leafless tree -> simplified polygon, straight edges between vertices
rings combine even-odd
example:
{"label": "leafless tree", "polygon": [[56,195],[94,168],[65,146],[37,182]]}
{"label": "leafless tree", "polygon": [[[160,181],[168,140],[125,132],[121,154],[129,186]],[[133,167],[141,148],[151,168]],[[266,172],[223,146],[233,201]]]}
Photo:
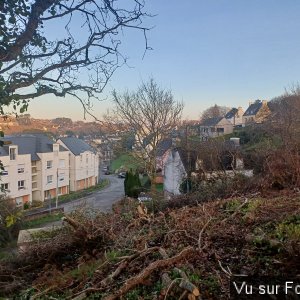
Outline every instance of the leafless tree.
{"label": "leafless tree", "polygon": [[270,101],[270,105],[272,113],[265,125],[268,132],[277,138],[276,146],[265,159],[264,169],[268,182],[273,186],[281,188],[290,187],[299,187],[300,183],[300,90],[299,86],[295,86],[287,93]]}
{"label": "leafless tree", "polygon": [[229,108],[224,106],[220,106],[216,104],[215,105],[208,108],[202,112],[201,116],[201,120],[202,122],[208,119],[218,117],[222,117],[231,109]]}
{"label": "leafless tree", "polygon": [[[13,105],[15,111],[20,110],[21,113],[27,110],[28,104],[31,99],[48,94],[52,94],[57,97],[73,96],[81,102],[85,111],[88,112],[92,98],[97,99],[116,69],[126,62],[126,58],[119,51],[122,36],[125,30],[138,30],[142,32],[146,42],[146,49],[148,49],[146,34],[147,28],[141,25],[147,15],[144,10],[144,0],[130,0],[125,2],[114,0],[24,0],[1,0],[0,6],[0,113],[4,114],[4,106]],[[53,39],[53,27],[57,31]]]}
{"label": "leafless tree", "polygon": [[114,106],[112,113],[113,118],[109,119],[115,122],[124,122],[135,134],[136,143],[134,151],[134,154],[145,161],[145,165],[152,182],[155,180],[156,167],[157,147],[160,141],[170,136],[171,132],[175,130],[181,119],[183,107],[183,103],[175,101],[171,91],[160,87],[152,78],[147,82],[142,83],[136,92],[127,92],[120,94],[115,91],[112,93]]}
{"label": "leafless tree", "polygon": [[269,104],[272,112],[267,123],[269,127],[275,134],[279,134],[283,142],[287,144],[294,143],[299,143],[300,129],[300,88],[297,90],[293,90],[293,93],[285,94],[272,100]]}

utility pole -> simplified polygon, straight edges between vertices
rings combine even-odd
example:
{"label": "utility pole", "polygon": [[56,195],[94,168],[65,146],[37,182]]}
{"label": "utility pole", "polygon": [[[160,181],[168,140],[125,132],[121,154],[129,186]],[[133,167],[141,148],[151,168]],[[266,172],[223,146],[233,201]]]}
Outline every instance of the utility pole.
{"label": "utility pole", "polygon": [[58,208],[58,179],[59,181],[58,176],[58,167],[57,169],[57,173],[56,176],[57,174],[56,187],[56,208]]}

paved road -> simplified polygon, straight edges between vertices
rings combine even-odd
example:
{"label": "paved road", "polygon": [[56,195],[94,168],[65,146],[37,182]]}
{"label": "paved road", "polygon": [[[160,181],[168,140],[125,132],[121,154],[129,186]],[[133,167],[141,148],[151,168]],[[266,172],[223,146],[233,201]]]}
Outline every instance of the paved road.
{"label": "paved road", "polygon": [[121,199],[124,195],[124,179],[119,178],[114,175],[102,175],[110,181],[110,185],[102,190],[94,192],[92,195],[67,203],[60,205],[64,207],[64,212],[68,213],[80,207],[84,206],[87,208],[98,209],[105,212],[111,211],[112,207],[112,204],[116,202]]}

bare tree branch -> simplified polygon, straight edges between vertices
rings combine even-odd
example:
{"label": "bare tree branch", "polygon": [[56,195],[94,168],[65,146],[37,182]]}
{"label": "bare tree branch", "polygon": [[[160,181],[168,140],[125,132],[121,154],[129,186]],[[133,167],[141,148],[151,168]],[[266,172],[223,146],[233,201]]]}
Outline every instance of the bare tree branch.
{"label": "bare tree branch", "polygon": [[[63,97],[67,94],[81,99],[81,103],[88,104],[91,98],[99,99],[99,95],[116,69],[122,65],[126,60],[119,50],[123,30],[137,29],[144,35],[148,28],[141,26],[145,18],[149,16],[144,10],[144,1],[131,0],[126,2],[111,0],[75,0],[71,1],[65,0],[27,0],[16,2],[5,0],[1,2],[0,19],[0,98],[1,103],[0,112],[3,112],[4,107],[13,104],[20,107],[20,111],[26,110],[30,99],[47,94],[53,94],[58,97]],[[54,21],[61,26],[60,38],[51,40],[47,33],[53,27]],[[149,49],[146,36],[146,50]]]}
{"label": "bare tree branch", "polygon": [[136,92],[119,94],[115,90],[113,93],[113,101],[114,103],[113,114],[110,119],[117,123],[123,121],[130,130],[134,132],[136,140],[135,151],[135,155],[144,160],[147,166],[147,170],[153,182],[155,177],[156,169],[156,163],[157,145],[164,139],[170,136],[171,132],[176,129],[181,119],[183,104],[175,101],[170,90],[166,90],[158,86],[152,78],[149,82],[143,83]]}

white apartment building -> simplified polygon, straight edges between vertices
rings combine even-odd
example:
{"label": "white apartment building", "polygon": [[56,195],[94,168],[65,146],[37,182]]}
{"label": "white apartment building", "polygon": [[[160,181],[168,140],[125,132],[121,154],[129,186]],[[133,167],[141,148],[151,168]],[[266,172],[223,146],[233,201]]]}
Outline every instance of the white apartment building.
{"label": "white apartment building", "polygon": [[[5,185],[4,189],[8,188],[7,196],[16,199],[17,205],[22,196],[23,203],[31,200],[43,201],[56,196],[56,190],[58,191],[58,195],[69,194],[69,151],[43,134],[25,134],[23,135],[10,136],[2,139],[6,145],[0,148],[3,154],[0,158],[6,170],[2,174],[1,179]],[[16,159],[11,161],[13,148]],[[20,172],[22,169],[21,165],[24,165],[24,173]],[[15,186],[17,185],[18,193],[16,191]]]}
{"label": "white apartment building", "polygon": [[32,192],[34,200],[42,199],[42,201],[56,197],[56,189],[58,196],[70,193],[69,192],[69,151],[56,143],[51,144],[48,144],[49,148],[49,151],[37,152],[39,159],[36,164],[32,166],[32,171],[36,170],[37,185],[33,187]]}
{"label": "white apartment building", "polygon": [[96,185],[98,183],[99,165],[99,158],[97,154],[91,146],[86,143],[82,140],[72,137],[64,137],[66,138],[61,138],[57,141],[60,145],[69,150],[69,163],[70,185],[70,191],[76,191]]}
{"label": "white apartment building", "polygon": [[31,167],[31,158],[30,154],[24,154],[19,153],[18,145],[14,144],[10,142],[6,142],[4,146],[0,148],[0,159],[4,168],[1,172],[0,182],[1,186],[1,193],[5,194],[14,200],[17,206],[21,206],[26,203],[32,201],[31,186],[32,186]]}

